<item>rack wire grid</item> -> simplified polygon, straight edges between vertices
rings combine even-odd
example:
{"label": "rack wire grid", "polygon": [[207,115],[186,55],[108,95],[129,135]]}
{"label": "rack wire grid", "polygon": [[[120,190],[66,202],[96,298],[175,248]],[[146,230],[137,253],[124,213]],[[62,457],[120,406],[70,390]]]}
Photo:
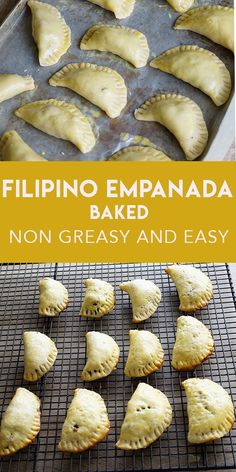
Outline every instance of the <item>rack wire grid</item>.
{"label": "rack wire grid", "polygon": [[[228,266],[224,264],[197,264],[210,278],[214,287],[214,298],[206,308],[194,315],[211,329],[215,343],[215,353],[192,373],[179,373],[173,370],[170,365],[175,335],[179,301],[175,287],[164,271],[165,266],[161,264],[16,264],[0,266],[0,313],[1,325],[0,348],[0,406],[4,412],[17,387],[24,386],[38,395],[41,399],[42,412],[40,433],[34,443],[9,458],[3,458],[0,465],[0,472],[117,472],[166,470],[177,471],[229,469],[236,469],[236,429],[223,438],[207,445],[192,445],[187,443],[187,428],[186,398],[181,386],[181,381],[192,376],[209,378],[221,384],[235,400],[236,393],[235,375],[236,327],[235,299]],[[131,321],[131,307],[128,295],[119,290],[119,282],[134,278],[145,278],[151,280],[159,286],[162,292],[162,300],[157,311],[150,319],[139,325],[139,328],[150,330],[159,336],[165,352],[165,360],[163,369],[142,380],[166,393],[173,409],[173,422],[167,431],[147,449],[134,452],[126,452],[115,448],[128,400],[138,384],[138,379],[129,379],[124,376],[124,367],[129,347],[128,331],[134,326]],[[108,408],[111,428],[107,439],[84,453],[71,455],[61,453],[57,449],[63,422],[76,387],[85,387],[101,394]],[[113,336],[121,348],[121,355],[117,370],[100,381],[85,383],[81,381],[80,376],[86,360],[85,333],[90,330],[98,330]],[[37,384],[23,381],[23,356],[22,335],[24,330],[38,330],[50,336],[57,344],[58,356],[53,368]],[[116,287],[116,307],[111,313],[96,321],[78,316],[84,292],[83,281],[89,277],[105,279]],[[70,300],[68,309],[53,319],[38,316],[38,281],[46,275],[60,281],[68,288]]]}

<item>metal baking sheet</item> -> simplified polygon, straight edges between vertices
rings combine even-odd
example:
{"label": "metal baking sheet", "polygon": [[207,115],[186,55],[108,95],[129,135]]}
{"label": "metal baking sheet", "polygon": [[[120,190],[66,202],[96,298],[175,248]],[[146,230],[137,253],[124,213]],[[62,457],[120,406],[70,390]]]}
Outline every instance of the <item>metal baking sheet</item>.
{"label": "metal baking sheet", "polygon": [[[170,48],[183,44],[196,44],[213,52],[224,62],[233,77],[233,54],[226,49],[197,34],[187,31],[175,31],[172,26],[178,16],[165,0],[137,0],[132,16],[124,20],[116,20],[113,14],[85,0],[48,0],[48,3],[58,7],[72,31],[72,46],[56,66],[44,68],[39,66],[37,49],[32,37],[31,26],[31,14],[25,0],[21,0],[13,12],[7,19],[0,29],[0,73],[32,74],[37,84],[36,90],[21,95],[0,105],[0,134],[10,129],[16,129],[35,151],[50,160],[64,161],[91,160],[103,160],[121,148],[134,143],[148,144],[149,141],[175,160],[185,160],[184,154],[172,134],[159,124],[136,121],[133,114],[134,110],[148,98],[160,92],[178,92],[196,101],[202,110],[209,130],[209,143],[202,160],[222,160],[233,139],[234,127],[234,101],[232,97],[224,107],[216,107],[210,99],[200,91],[168,74],[154,69],[149,66],[137,70],[125,61],[111,54],[91,51],[80,51],[79,46],[80,40],[88,28],[98,22],[127,25],[143,32],[147,37],[150,48],[150,59]],[[128,90],[128,104],[119,118],[111,120],[95,106],[68,89],[50,87],[48,81],[51,75],[70,62],[90,62],[114,68],[124,77]],[[91,119],[97,138],[97,144],[90,154],[83,155],[70,143],[48,136],[28,125],[14,115],[14,110],[27,102],[49,98],[56,98],[71,102],[78,106],[85,115]],[[212,0],[196,0],[195,5],[214,4]],[[232,4],[229,0],[223,4]]]}

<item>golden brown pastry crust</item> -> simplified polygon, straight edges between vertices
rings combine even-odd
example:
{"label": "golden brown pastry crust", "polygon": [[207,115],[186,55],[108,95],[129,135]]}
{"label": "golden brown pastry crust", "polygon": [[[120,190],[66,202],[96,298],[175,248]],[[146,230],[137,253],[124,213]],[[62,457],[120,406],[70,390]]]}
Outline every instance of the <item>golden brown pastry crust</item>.
{"label": "golden brown pastry crust", "polygon": [[154,314],[159,305],[161,298],[161,293],[159,288],[151,281],[143,279],[135,279],[131,281],[120,283],[120,289],[127,292],[130,297],[132,305],[133,317],[132,321],[135,323],[139,323],[147,319]]}
{"label": "golden brown pastry crust", "polygon": [[24,351],[24,380],[31,381],[37,381],[52,368],[57,356],[57,349],[54,342],[50,338],[44,334],[39,332],[33,331],[28,331],[23,333]]}
{"label": "golden brown pastry crust", "polygon": [[81,308],[80,315],[83,316],[95,318],[100,318],[106,314],[113,309],[115,304],[114,289],[110,283],[98,279],[94,279],[90,278],[92,279],[88,279],[84,282],[86,289],[84,300]]}
{"label": "golden brown pastry crust", "polygon": [[130,343],[130,347],[127,361],[125,367],[124,372],[126,376],[131,377],[143,377],[151,374],[161,368],[164,362],[164,352],[162,348],[161,344],[159,340],[155,334],[149,331],[145,330],[129,330]]}
{"label": "golden brown pastry crust", "polygon": [[39,314],[43,316],[56,316],[67,308],[69,301],[68,292],[64,285],[60,282],[48,277],[44,277],[46,278],[41,279],[39,283],[39,290],[40,294],[39,305]]}
{"label": "golden brown pastry crust", "polygon": [[87,361],[85,366],[81,375],[81,379],[85,381],[93,381],[101,378],[106,377],[115,370],[119,360],[120,351],[119,347],[113,338],[107,334],[94,331],[86,333],[87,349]]}

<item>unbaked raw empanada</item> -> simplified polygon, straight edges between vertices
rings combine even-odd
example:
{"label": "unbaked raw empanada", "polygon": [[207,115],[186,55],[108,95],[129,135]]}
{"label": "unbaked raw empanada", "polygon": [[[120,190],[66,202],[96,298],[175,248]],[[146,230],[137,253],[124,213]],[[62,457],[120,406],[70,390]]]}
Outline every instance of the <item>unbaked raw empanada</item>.
{"label": "unbaked raw empanada", "polygon": [[71,32],[69,28],[57,8],[49,4],[34,0],[29,0],[28,3],[32,13],[32,31],[33,37],[37,45],[39,53],[39,62],[41,66],[48,66],[56,64],[69,48],[71,44]]}
{"label": "unbaked raw empanada", "polygon": [[39,290],[40,294],[39,305],[39,314],[43,316],[55,316],[64,310],[65,310],[69,302],[68,295],[68,291],[61,282],[48,277],[44,277],[46,278],[41,279],[39,283]]}
{"label": "unbaked raw empanada", "polygon": [[115,304],[114,289],[111,284],[101,280],[92,278],[86,280],[85,283],[86,291],[83,303],[81,308],[80,315],[88,317],[96,318],[100,318],[106,314],[113,309]]}
{"label": "unbaked raw empanada", "polygon": [[39,332],[33,331],[28,331],[23,333],[24,353],[24,380],[31,381],[36,381],[49,371],[53,365],[56,359],[57,355],[57,349],[54,342],[50,338],[44,334]]}
{"label": "unbaked raw empanada", "polygon": [[120,437],[116,445],[118,448],[126,450],[135,450],[145,448],[151,444],[162,435],[165,430],[169,427],[172,421],[172,409],[166,396],[160,390],[156,389],[149,385],[144,383],[139,383],[139,384],[132,396],[127,405],[126,414],[121,429]]}
{"label": "unbaked raw empanada", "polygon": [[36,128],[52,136],[69,141],[75,145],[82,153],[88,153],[95,145],[95,137],[91,126],[88,119],[83,115],[77,107],[72,104],[53,99],[32,102],[25,105],[16,110],[15,114]]}
{"label": "unbaked raw empanada", "polygon": [[207,50],[194,45],[184,45],[170,49],[151,61],[150,65],[165,72],[169,73],[201,90],[210,97],[217,106],[221,106],[228,100],[231,89],[231,78],[228,70],[220,59],[213,53]]}
{"label": "unbaked raw empanada", "polygon": [[129,295],[131,300],[132,306],[133,317],[132,321],[135,323],[139,323],[149,318],[156,310],[160,302],[161,298],[161,293],[159,288],[151,281],[143,279],[136,279],[131,281],[120,283],[120,289],[127,292]]}
{"label": "unbaked raw empanada", "polygon": [[175,346],[174,344],[172,359],[172,367],[179,371],[187,371],[192,370],[206,360],[213,352],[214,348],[214,344],[212,336],[208,328],[199,320],[191,316],[184,315],[179,317],[177,320],[177,328]]}
{"label": "unbaked raw empanada", "polygon": [[234,420],[234,407],[231,398],[225,389],[220,385],[206,378],[190,378],[181,383],[184,387],[187,397],[187,408],[189,425],[188,440],[191,443],[204,443],[218,439],[224,436],[230,431],[233,426]]}
{"label": "unbaked raw empanada", "polygon": [[0,157],[2,161],[45,161],[47,160],[34,152],[23,140],[16,131],[12,130],[7,132],[1,137],[0,142]]}
{"label": "unbaked raw empanada", "polygon": [[98,393],[85,389],[76,388],[73,399],[69,407],[65,421],[63,425],[60,441],[58,447],[60,451],[74,453],[79,453],[89,448],[102,441],[107,435],[110,428],[110,424],[106,407],[103,399]]}
{"label": "unbaked raw empanada", "polygon": [[99,66],[95,64],[85,63],[75,63],[66,65],[49,80],[50,85],[54,86],[67,87],[85,98],[106,112],[106,114],[111,118],[117,118],[127,103],[127,89],[123,77],[114,70],[107,67]]}
{"label": "unbaked raw empanada", "polygon": [[168,2],[174,10],[180,13],[183,13],[190,9],[193,5],[194,4],[194,0],[167,0]]}
{"label": "unbaked raw empanada", "polygon": [[137,68],[146,66],[149,55],[149,49],[146,37],[143,33],[125,26],[115,25],[96,24],[88,30],[81,40],[80,48],[84,50],[95,50],[112,53],[119,56],[132,64]]}
{"label": "unbaked raw empanada", "polygon": [[4,101],[12,98],[24,92],[32,90],[35,88],[34,79],[30,76],[23,76],[15,74],[0,74],[0,103]]}
{"label": "unbaked raw empanada", "polygon": [[162,162],[167,161],[171,161],[171,159],[161,151],[158,150],[149,146],[130,146],[123,149],[122,149],[113,155],[108,158],[109,161],[157,161]]}
{"label": "unbaked raw empanada", "polygon": [[174,28],[184,30],[186,29],[200,34],[221,45],[229,49],[233,52],[234,50],[234,9],[231,7],[219,5],[205,5],[191,10],[180,16],[176,21]]}
{"label": "unbaked raw empanada", "polygon": [[87,361],[85,366],[81,375],[81,379],[85,381],[91,381],[99,379],[108,376],[111,372],[115,370],[119,359],[119,355],[120,351],[119,347],[112,337],[106,334],[94,331],[86,333],[87,351]]}
{"label": "unbaked raw empanada", "polygon": [[120,19],[127,18],[132,12],[134,7],[135,1],[136,0],[89,0],[90,2],[95,4],[105,9],[113,12],[116,18]]}
{"label": "unbaked raw empanada", "polygon": [[135,112],[135,119],[143,121],[155,121],[166,127],[175,136],[183,150],[188,160],[193,160],[200,156],[204,150],[206,146],[208,138],[208,133],[205,121],[202,113],[198,105],[187,97],[178,94],[170,93],[166,93],[152,97],[148,100],[139,108]]}
{"label": "unbaked raw empanada", "polygon": [[40,430],[40,401],[38,397],[27,389],[19,387],[6,409],[1,421],[0,432],[0,456],[7,456],[13,454],[19,450],[31,444],[39,432]]}
{"label": "unbaked raw empanada", "polygon": [[166,273],[170,276],[174,283],[178,292],[179,297],[180,301],[179,309],[180,311],[189,312],[195,311],[204,307],[208,304],[213,294],[213,289],[212,284],[208,276],[204,274],[201,270],[191,266],[187,265],[173,265],[165,269]]}
{"label": "unbaked raw empanada", "polygon": [[164,360],[164,352],[160,342],[156,335],[149,331],[145,330],[129,330],[130,343],[130,347],[127,361],[125,367],[124,372],[126,376],[131,377],[143,377],[148,375],[158,370],[162,367]]}

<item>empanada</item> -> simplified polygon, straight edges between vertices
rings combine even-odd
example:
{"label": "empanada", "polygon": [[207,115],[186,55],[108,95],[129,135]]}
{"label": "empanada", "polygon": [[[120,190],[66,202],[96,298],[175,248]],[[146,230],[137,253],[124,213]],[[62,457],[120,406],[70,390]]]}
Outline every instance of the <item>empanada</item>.
{"label": "empanada", "polygon": [[23,76],[15,74],[0,74],[0,103],[4,101],[12,98],[24,92],[32,90],[35,88],[34,79],[30,76]]}
{"label": "empanada", "polygon": [[193,5],[194,4],[194,0],[167,0],[168,2],[174,10],[180,13],[183,13],[190,9]]}
{"label": "empanada", "polygon": [[23,140],[16,131],[12,130],[7,132],[1,137],[0,142],[0,157],[2,161],[45,161],[47,160],[34,152]]}
{"label": "empanada", "polygon": [[19,387],[6,409],[1,421],[0,432],[0,456],[5,456],[10,455],[27,446],[33,442],[40,430],[40,401],[38,397],[27,389]]}
{"label": "empanada", "polygon": [[170,276],[174,283],[178,292],[179,297],[180,301],[179,309],[180,311],[189,312],[195,311],[204,307],[208,304],[213,294],[213,289],[212,284],[208,276],[204,274],[201,270],[191,266],[187,265],[173,265],[165,269],[166,273]]}
{"label": "empanada", "polygon": [[137,68],[144,67],[147,63],[149,55],[149,49],[147,40],[144,34],[134,29],[125,26],[115,25],[96,24],[88,30],[81,40],[80,48],[84,50],[95,50],[112,53],[119,56],[129,62]]}
{"label": "empanada", "polygon": [[46,278],[41,279],[39,283],[39,290],[40,294],[39,305],[39,314],[43,316],[55,316],[64,310],[65,310],[69,302],[68,295],[68,291],[62,283],[49,277],[44,277]]}
{"label": "empanada", "polygon": [[166,127],[176,137],[186,156],[187,160],[194,160],[202,154],[206,146],[208,138],[208,133],[205,121],[202,113],[198,105],[187,97],[178,94],[170,93],[166,93],[152,97],[148,100],[139,108],[135,112],[135,119],[143,121],[155,121]]}
{"label": "empanada", "polygon": [[36,381],[49,371],[53,365],[56,359],[57,355],[57,349],[54,342],[50,338],[44,334],[39,332],[33,331],[28,331],[23,333],[24,353],[24,380],[31,381]]}
{"label": "empanada", "polygon": [[164,352],[160,342],[156,335],[149,331],[145,330],[129,330],[130,343],[130,347],[127,361],[125,367],[124,372],[126,376],[131,377],[141,377],[146,376],[158,370],[162,367],[164,360]]}
{"label": "empanada", "polygon": [[234,420],[234,407],[231,398],[225,389],[220,385],[206,378],[190,378],[181,383],[184,387],[187,397],[187,408],[189,425],[188,440],[191,443],[204,443],[218,439],[224,436],[230,431],[233,426]]}
{"label": "empanada", "polygon": [[119,19],[127,18],[132,12],[134,7],[135,1],[136,0],[89,0],[90,2],[95,4],[101,7],[114,13],[115,17]]}
{"label": "empanada", "polygon": [[162,162],[167,161],[171,161],[171,159],[161,151],[158,150],[149,146],[130,146],[125,148],[124,148],[119,151],[108,158],[109,161],[157,161]]}
{"label": "empanada", "polygon": [[57,8],[49,4],[34,0],[29,0],[28,3],[32,13],[32,31],[33,37],[37,45],[39,53],[39,62],[41,66],[48,66],[56,64],[60,60],[61,56],[65,54],[71,45],[71,31]]}
{"label": "empanada", "polygon": [[111,372],[115,370],[119,359],[120,350],[119,347],[112,337],[104,333],[93,331],[86,333],[87,353],[87,361],[85,366],[81,375],[81,379],[85,381],[91,381],[99,379],[108,376]]}
{"label": "empanada", "polygon": [[218,5],[205,5],[189,11],[180,16],[176,21],[174,29],[189,30],[207,37],[214,42],[219,44],[229,49],[233,52],[234,50],[234,9],[233,7]]}
{"label": "empanada", "polygon": [[60,451],[74,453],[79,453],[89,448],[102,441],[107,435],[110,428],[110,424],[106,407],[103,399],[98,393],[85,389],[76,388],[74,396],[67,413],[66,419],[63,425],[60,441],[58,447]]}
{"label": "empanada", "polygon": [[50,85],[54,86],[67,87],[85,98],[106,112],[106,114],[111,118],[117,118],[127,103],[127,89],[123,77],[114,70],[107,67],[99,66],[95,64],[85,63],[75,63],[73,64],[68,64],[55,74],[52,77],[49,81]]}
{"label": "empanada", "polygon": [[177,328],[175,346],[174,344],[171,366],[179,371],[187,371],[192,370],[203,362],[213,353],[214,347],[214,342],[211,334],[208,328],[199,320],[191,316],[184,315],[179,317],[177,320]]}
{"label": "empanada", "polygon": [[96,139],[89,121],[80,111],[75,105],[54,99],[50,99],[34,102],[32,102],[25,105],[16,110],[15,114],[36,128],[54,137],[70,141],[72,143],[83,153],[89,152],[95,145]]}
{"label": "empanada", "polygon": [[151,281],[143,279],[136,279],[131,281],[120,283],[120,289],[127,292],[129,294],[132,305],[133,319],[131,320],[135,323],[139,323],[149,318],[156,310],[160,302],[161,298],[161,293],[159,288]]}
{"label": "empanada", "polygon": [[165,430],[169,427],[172,421],[172,409],[166,396],[160,390],[156,389],[149,385],[144,383],[139,383],[139,384],[132,396],[127,405],[126,414],[121,429],[120,436],[116,445],[118,448],[126,450],[135,450],[145,448],[151,444],[162,435]]}
{"label": "empanada", "polygon": [[228,100],[231,89],[231,78],[228,70],[220,59],[213,53],[207,50],[194,45],[183,45],[169,50],[152,60],[150,64],[153,67],[173,75],[182,80],[189,83],[195,87],[198,88],[210,97],[217,106],[221,106]]}
{"label": "empanada", "polygon": [[101,280],[92,278],[85,281],[86,293],[82,305],[80,313],[81,316],[96,318],[100,318],[106,314],[113,309],[115,304],[114,289],[111,284]]}

